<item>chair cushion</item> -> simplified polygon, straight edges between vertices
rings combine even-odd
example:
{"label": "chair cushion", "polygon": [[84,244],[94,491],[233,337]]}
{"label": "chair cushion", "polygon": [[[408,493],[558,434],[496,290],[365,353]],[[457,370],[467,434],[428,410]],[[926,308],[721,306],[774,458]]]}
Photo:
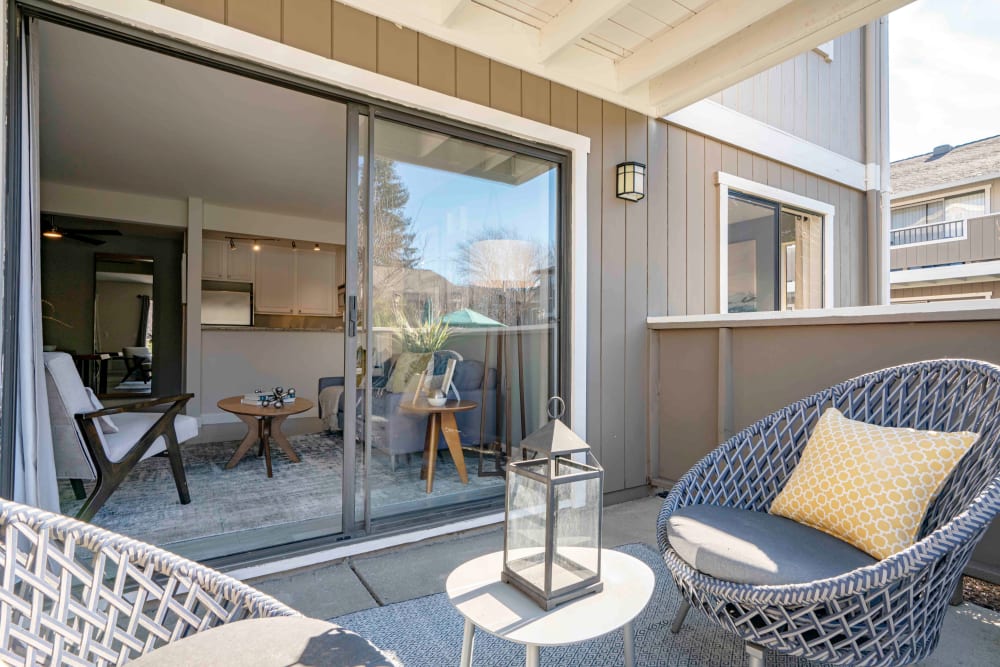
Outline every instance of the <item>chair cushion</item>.
{"label": "chair cushion", "polygon": [[[115,416],[119,432],[105,435],[106,449],[109,460],[116,462],[121,460],[144,433],[150,429],[163,413],[127,412]],[[174,425],[179,444],[194,437],[198,434],[197,420],[193,417],[185,415],[176,415]],[[160,435],[144,455],[144,459],[164,451],[166,447],[166,438]]]}
{"label": "chair cushion", "polygon": [[484,366],[481,361],[473,360],[466,360],[458,363],[453,376],[453,382],[456,388],[460,391],[470,391],[478,389],[482,386],[484,371]]}
{"label": "chair cushion", "polygon": [[180,664],[191,667],[253,666],[258,667],[283,667],[331,665],[378,667],[392,667],[398,664],[379,651],[369,642],[357,634],[331,623],[304,617],[272,617],[251,619],[229,623],[205,630],[163,646],[129,663],[137,667],[173,667]]}
{"label": "chair cushion", "polygon": [[779,585],[811,582],[836,576],[875,563],[875,559],[847,543],[814,528],[766,513],[711,505],[692,505],[678,510],[667,519],[667,535],[671,546],[681,559],[700,572],[722,580],[755,585]]}
{"label": "chair cushion", "polygon": [[[107,415],[96,418],[103,433],[114,433],[118,432],[118,428],[115,424],[110,415]],[[97,397],[93,390],[89,387],[84,387],[90,401],[92,410],[97,411],[103,410],[104,406]]]}
{"label": "chair cushion", "polygon": [[[57,478],[91,480],[96,478],[96,470],[84,445],[84,439],[73,415],[92,411],[90,400],[71,356],[64,352],[44,352],[43,356],[46,374],[46,385],[49,413],[52,431],[53,449]],[[99,428],[99,437],[103,440],[103,434]]]}
{"label": "chair cushion", "polygon": [[881,560],[915,543],[925,514],[949,474],[979,437],[975,432],[950,433],[878,426],[846,418],[836,409],[828,408],[819,420],[804,449],[800,460],[769,510],[773,514],[791,519],[826,532]]}

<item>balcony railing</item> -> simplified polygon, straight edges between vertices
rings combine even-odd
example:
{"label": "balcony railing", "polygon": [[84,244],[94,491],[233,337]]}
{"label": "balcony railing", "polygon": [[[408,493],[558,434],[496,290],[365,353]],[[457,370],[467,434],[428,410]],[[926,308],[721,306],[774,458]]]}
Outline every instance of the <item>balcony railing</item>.
{"label": "balcony railing", "polygon": [[890,243],[892,247],[922,243],[939,242],[966,237],[966,219],[949,221],[914,226],[890,231]]}
{"label": "balcony railing", "polygon": [[891,269],[896,270],[1000,260],[1000,212],[982,216],[893,230],[890,234],[891,254]]}

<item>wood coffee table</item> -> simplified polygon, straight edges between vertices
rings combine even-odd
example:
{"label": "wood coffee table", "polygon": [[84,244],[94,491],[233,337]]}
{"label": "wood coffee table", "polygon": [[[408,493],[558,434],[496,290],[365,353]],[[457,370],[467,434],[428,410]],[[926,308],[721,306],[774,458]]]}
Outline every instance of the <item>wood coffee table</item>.
{"label": "wood coffee table", "polygon": [[303,398],[297,398],[293,403],[287,403],[280,409],[242,403],[242,397],[236,396],[220,400],[217,405],[220,409],[235,415],[248,426],[248,432],[227,464],[225,469],[231,469],[249,452],[253,445],[259,443],[258,456],[265,455],[267,476],[273,478],[270,442],[272,437],[293,463],[301,462],[281,430],[281,425],[289,416],[307,411],[313,407],[313,402]]}
{"label": "wood coffee table", "polygon": [[400,406],[401,410],[408,413],[428,416],[428,420],[420,479],[426,480],[426,492],[431,493],[433,489],[434,469],[439,439],[439,435],[443,435],[449,451],[455,463],[462,484],[468,484],[468,478],[457,425],[454,414],[475,409],[479,403],[466,400],[450,400],[440,407],[432,406],[424,400],[418,400],[415,405],[409,400],[404,399]]}

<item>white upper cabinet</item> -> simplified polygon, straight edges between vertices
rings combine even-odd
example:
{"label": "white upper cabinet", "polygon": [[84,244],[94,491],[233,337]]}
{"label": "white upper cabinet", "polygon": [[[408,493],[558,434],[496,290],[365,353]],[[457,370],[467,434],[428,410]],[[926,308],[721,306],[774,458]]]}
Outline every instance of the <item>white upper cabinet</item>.
{"label": "white upper cabinet", "polygon": [[296,264],[296,313],[304,315],[329,316],[336,314],[336,255],[330,252],[320,251],[304,251],[297,253]]}
{"label": "white upper cabinet", "polygon": [[261,313],[284,314],[294,314],[296,310],[296,253],[289,248],[263,245],[257,254],[254,288],[255,311]]}
{"label": "white upper cabinet", "polygon": [[202,243],[203,250],[202,261],[202,277],[206,279],[212,279],[249,282],[253,280],[253,273],[254,265],[253,252],[249,243],[238,243],[232,250],[224,239],[204,239]]}

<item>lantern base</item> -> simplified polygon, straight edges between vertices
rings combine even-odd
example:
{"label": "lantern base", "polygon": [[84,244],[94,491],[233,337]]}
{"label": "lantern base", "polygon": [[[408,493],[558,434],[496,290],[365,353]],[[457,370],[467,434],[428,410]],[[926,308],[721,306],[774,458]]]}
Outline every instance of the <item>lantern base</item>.
{"label": "lantern base", "polygon": [[599,580],[588,583],[582,583],[566,591],[547,597],[534,587],[528,584],[516,575],[505,570],[501,572],[501,581],[515,588],[528,597],[547,612],[564,603],[591,594],[601,592],[603,588],[603,581]]}

